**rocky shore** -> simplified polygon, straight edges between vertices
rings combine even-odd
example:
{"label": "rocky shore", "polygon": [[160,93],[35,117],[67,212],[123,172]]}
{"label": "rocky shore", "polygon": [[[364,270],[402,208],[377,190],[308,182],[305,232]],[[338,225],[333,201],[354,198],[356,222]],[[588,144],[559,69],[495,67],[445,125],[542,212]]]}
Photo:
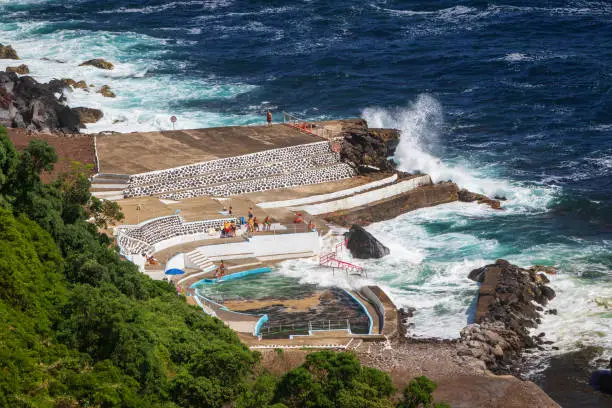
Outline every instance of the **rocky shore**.
{"label": "rocky shore", "polygon": [[[100,110],[92,108],[70,108],[66,103],[65,93],[72,88],[79,88],[88,90],[89,86],[83,81],[75,81],[71,79],[54,79],[47,83],[40,83],[28,75],[31,71],[27,65],[22,64],[17,66],[10,66],[6,68],[6,72],[0,72],[0,125],[13,128],[21,128],[30,131],[76,133],[87,123],[93,123],[99,120],[103,115]],[[0,45],[0,59],[11,59],[20,60],[17,52],[9,45]],[[87,61],[81,65],[89,65],[104,69],[112,69],[112,64],[100,59]],[[104,86],[97,91],[110,98],[115,96],[108,87]]]}
{"label": "rocky shore", "polygon": [[[541,347],[542,344],[550,344],[543,333],[533,337],[528,330],[537,327],[544,309],[555,296],[555,291],[546,284],[550,282],[544,272],[551,272],[550,268],[539,266],[523,269],[504,260],[498,260],[493,264],[470,271],[469,278],[481,284],[473,324],[466,326],[461,332],[461,339],[457,347],[457,353],[468,360],[475,359],[485,364],[487,368],[497,373],[514,373],[513,367],[526,349]],[[555,313],[554,308],[547,311]]]}

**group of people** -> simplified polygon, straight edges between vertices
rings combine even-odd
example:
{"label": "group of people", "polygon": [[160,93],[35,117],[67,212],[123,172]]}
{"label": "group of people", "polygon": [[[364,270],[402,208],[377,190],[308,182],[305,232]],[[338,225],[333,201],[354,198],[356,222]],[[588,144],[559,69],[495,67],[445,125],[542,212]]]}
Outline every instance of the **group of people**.
{"label": "group of people", "polygon": [[236,234],[237,226],[235,221],[226,221],[221,231],[221,238],[233,237],[237,235]]}
{"label": "group of people", "polygon": [[[305,223],[305,221],[301,212],[297,212],[293,222],[296,224],[300,224]],[[307,224],[307,230],[310,231],[316,231],[316,225],[311,221],[313,220],[309,220]]]}
{"label": "group of people", "polygon": [[[252,207],[250,207],[248,213],[248,218],[241,217],[239,223],[232,221],[225,221],[221,231],[221,238],[236,237],[236,231],[239,230],[240,225],[246,225],[248,232],[252,233],[262,231],[270,231],[271,229],[272,220],[270,216],[266,216],[261,223],[254,214]],[[233,215],[233,210],[230,205],[229,210],[224,207],[223,211],[228,213],[228,215]]]}
{"label": "group of people", "polygon": [[270,231],[271,227],[271,221],[272,221],[270,216],[266,216],[262,224],[259,223],[258,219],[254,216],[253,209],[249,208],[247,225],[248,231],[252,233],[260,231],[260,229],[263,231]]}

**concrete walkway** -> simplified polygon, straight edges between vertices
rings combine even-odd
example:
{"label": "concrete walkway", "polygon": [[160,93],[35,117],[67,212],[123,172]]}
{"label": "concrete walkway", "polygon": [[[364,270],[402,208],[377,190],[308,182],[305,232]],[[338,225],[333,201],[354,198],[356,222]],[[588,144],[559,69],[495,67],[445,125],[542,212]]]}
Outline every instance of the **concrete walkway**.
{"label": "concrete walkway", "polygon": [[155,132],[138,132],[123,134],[97,135],[97,150],[100,163],[100,171],[106,173],[133,174],[169,168],[222,158],[258,152],[266,150],[323,141],[323,139],[299,131],[290,127],[280,124],[271,126],[241,126]]}

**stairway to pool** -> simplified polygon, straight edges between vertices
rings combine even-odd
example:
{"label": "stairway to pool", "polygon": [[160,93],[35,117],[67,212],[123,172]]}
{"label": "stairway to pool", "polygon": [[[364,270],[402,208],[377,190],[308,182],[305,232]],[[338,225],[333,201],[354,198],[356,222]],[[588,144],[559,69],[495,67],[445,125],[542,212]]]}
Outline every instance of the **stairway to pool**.
{"label": "stairway to pool", "polygon": [[129,175],[121,174],[103,173],[99,173],[92,177],[90,190],[92,195],[100,199],[113,200],[119,200],[124,198],[124,190],[129,187]]}
{"label": "stairway to pool", "polygon": [[185,255],[186,257],[185,261],[187,266],[194,267],[204,272],[208,272],[216,268],[215,264],[205,255],[200,252],[200,251],[196,249],[190,252]]}
{"label": "stairway to pool", "polygon": [[177,200],[202,196],[227,196],[334,181],[349,178],[355,175],[354,169],[340,160],[339,153],[333,151],[329,141],[318,142],[276,149],[204,162],[129,176],[104,174],[96,176],[92,190],[101,198],[115,199],[120,195],[125,198],[148,196],[157,196],[164,199]]}

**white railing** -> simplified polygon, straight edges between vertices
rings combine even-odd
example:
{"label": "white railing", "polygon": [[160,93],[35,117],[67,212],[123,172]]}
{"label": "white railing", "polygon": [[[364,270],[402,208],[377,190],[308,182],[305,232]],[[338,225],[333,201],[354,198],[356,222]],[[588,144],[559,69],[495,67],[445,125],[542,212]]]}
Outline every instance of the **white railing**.
{"label": "white railing", "polygon": [[333,132],[330,130],[324,127],[297,117],[293,115],[283,112],[283,124],[297,129],[304,132],[323,138],[331,142],[333,138]]}

